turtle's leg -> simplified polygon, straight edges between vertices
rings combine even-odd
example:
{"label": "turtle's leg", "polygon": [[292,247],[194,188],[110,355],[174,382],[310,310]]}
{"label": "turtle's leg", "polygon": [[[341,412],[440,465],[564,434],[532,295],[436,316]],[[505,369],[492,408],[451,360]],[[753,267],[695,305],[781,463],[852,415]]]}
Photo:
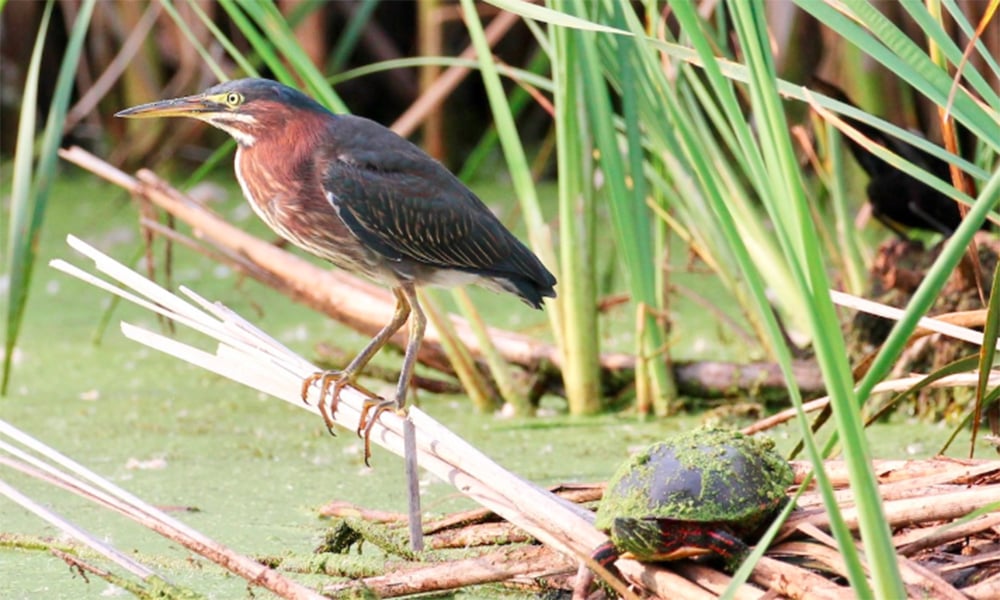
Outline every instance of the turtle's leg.
{"label": "turtle's leg", "polygon": [[726,571],[733,572],[743,563],[750,550],[746,543],[723,528],[705,530],[705,547],[723,559]]}
{"label": "turtle's leg", "polygon": [[[591,555],[591,560],[601,568],[596,568],[590,563],[590,571],[596,578],[605,591],[613,591],[612,597],[616,597],[631,585],[623,576],[615,564],[622,554],[612,541],[608,540],[593,551]],[[587,589],[593,584],[592,580],[583,584]]]}
{"label": "turtle's leg", "polygon": [[724,525],[716,523],[686,522],[670,519],[657,519],[659,538],[659,551],[655,558],[659,560],[673,560],[693,556],[707,551],[723,558],[727,571],[734,571],[743,561],[749,552],[749,548],[746,543],[736,536]]}
{"label": "turtle's leg", "polygon": [[591,558],[611,574],[621,580],[622,576],[614,563],[620,558],[621,554],[611,541],[607,541],[595,549],[591,555]]}

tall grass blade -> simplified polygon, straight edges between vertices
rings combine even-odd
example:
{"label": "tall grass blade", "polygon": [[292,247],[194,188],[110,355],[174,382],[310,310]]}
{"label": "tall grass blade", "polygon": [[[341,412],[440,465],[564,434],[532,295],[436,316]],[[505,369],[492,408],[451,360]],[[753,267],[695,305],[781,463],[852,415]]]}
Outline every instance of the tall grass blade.
{"label": "tall grass blade", "polygon": [[[557,263],[548,226],[544,220],[524,148],[520,140],[510,107],[503,90],[498,71],[485,36],[484,29],[472,0],[462,0],[461,4],[464,20],[477,56],[482,77],[496,127],[512,181],[526,222],[530,244],[543,262],[551,268]],[[557,291],[561,297],[547,303],[547,312],[557,345],[565,351],[564,326],[562,321],[563,301],[566,292],[565,273],[560,273],[556,276],[560,281]]]}
{"label": "tall grass blade", "polygon": [[[902,3],[901,7],[908,13],[927,36],[929,47],[928,57],[940,67],[952,66],[957,70],[964,61],[964,52],[953,40],[942,24],[941,5],[939,1],[926,3]],[[974,69],[964,69],[961,77],[971,85],[975,92],[996,110],[1000,109],[1000,98],[983,74]],[[962,12],[958,11],[950,15],[962,29],[968,31],[972,29]],[[947,99],[938,103],[943,107],[948,104]],[[947,73],[947,69],[943,67],[942,72]],[[935,55],[940,51],[940,57]]]}
{"label": "tall grass blade", "polygon": [[[942,106],[946,103],[952,86],[951,77],[935,65],[925,51],[886,17],[872,4],[863,0],[844,0],[843,7],[848,9],[845,14],[830,4],[805,0],[795,0],[796,4],[852,43],[857,45],[863,52],[880,63],[929,99]],[[976,102],[968,92],[957,93],[952,107],[952,115],[980,139],[995,151],[1000,150],[1000,136],[995,136],[996,114],[987,112],[986,106]]]}
{"label": "tall grass blade", "polygon": [[63,128],[75,80],[77,66],[96,0],[86,0],[81,6],[71,31],[56,80],[53,97],[38,151],[37,163],[33,168],[31,164],[35,150],[33,140],[36,121],[37,92],[40,75],[40,62],[51,16],[53,2],[47,3],[29,66],[19,125],[15,161],[12,204],[7,257],[7,271],[10,277],[7,312],[7,328],[2,382],[0,382],[0,393],[5,394],[10,380],[13,353],[26,306],[35,259],[38,238],[44,217],[50,186],[54,177],[57,161],[57,152],[63,136]]}
{"label": "tall grass blade", "polygon": [[45,7],[26,75],[26,83],[24,88],[13,167],[11,210],[9,225],[6,271],[10,278],[7,299],[7,331],[5,339],[4,370],[0,392],[5,394],[9,380],[14,348],[18,335],[30,281],[30,267],[26,268],[31,258],[22,256],[31,253],[31,241],[36,233],[31,230],[31,216],[33,212],[33,200],[31,193],[34,147],[34,131],[36,127],[38,88],[43,42],[49,26],[53,4],[50,0]]}
{"label": "tall grass blade", "polygon": [[350,56],[354,51],[364,29],[378,5],[380,0],[363,0],[355,9],[347,25],[339,36],[331,54],[328,71],[335,73],[342,71]]}
{"label": "tall grass blade", "polygon": [[[290,65],[294,71],[290,72],[282,67],[280,80],[289,85],[296,85],[297,81],[292,75],[296,75],[304,82],[308,92],[324,105],[338,113],[350,112],[347,107],[326,81],[325,77],[312,62],[297,40],[294,33],[276,6],[271,2],[259,2],[255,0],[240,0],[239,5],[254,20],[257,27],[268,33],[269,43],[261,45],[269,48],[271,43],[279,51],[282,62]],[[269,60],[268,65],[274,70],[274,63]]]}
{"label": "tall grass blade", "polygon": [[[994,19],[1000,6],[1000,0],[990,0],[974,31],[968,22],[962,10],[955,4],[954,0],[941,0],[943,5],[953,17],[957,25],[971,42],[963,54],[963,59],[959,64],[956,74],[955,87],[957,88],[960,77],[965,73],[967,61],[973,50],[976,50],[978,55],[989,69],[995,79],[1000,78],[1000,66],[995,55],[982,42],[983,33]],[[1000,111],[1000,105],[994,102],[990,104],[994,111]],[[988,97],[996,98],[995,93]],[[947,105],[951,105],[950,100]]]}
{"label": "tall grass blade", "polygon": [[[594,51],[597,47],[594,33],[580,32],[582,50],[586,58],[581,63],[587,88],[588,115],[601,153],[604,182],[607,187],[618,246],[623,255],[633,301],[641,307],[638,318],[641,322],[636,347],[636,354],[641,364],[636,373],[648,376],[651,384],[651,402],[657,413],[663,415],[672,411],[677,392],[667,357],[664,353],[665,337],[659,313],[663,306],[659,277],[661,254],[655,250],[654,229],[659,226],[652,218],[647,204],[648,188],[644,174],[644,155],[641,134],[643,128],[638,97],[641,92],[639,86],[625,85],[621,87],[623,143],[613,125],[616,118],[611,109],[611,100]],[[643,66],[635,56],[635,41],[617,37],[613,59],[621,72],[622,81],[627,82],[642,74]],[[624,18],[625,5],[614,3],[610,17],[615,26],[627,27]],[[637,390],[647,389],[645,382],[637,381]],[[626,148],[627,161],[622,160],[621,145]]]}
{"label": "tall grass blade", "polygon": [[[160,4],[173,21],[175,25],[196,51],[206,67],[211,70],[213,74],[218,80],[223,81],[228,78],[225,72],[209,51],[192,31],[186,20],[179,14],[170,0],[161,0]],[[219,30],[211,20],[195,2],[189,5],[202,22],[215,35],[216,39],[220,39]],[[226,36],[221,36],[223,40]]]}
{"label": "tall grass blade", "polygon": [[[588,107],[585,71],[593,68],[593,58],[584,54],[587,43],[579,31],[553,27],[551,34],[555,51],[553,69],[557,164],[559,174],[558,197],[560,220],[560,289],[563,323],[565,361],[563,375],[571,414],[588,414],[600,411],[598,370],[599,346],[596,305],[595,240],[596,217],[594,147],[592,124],[587,114]],[[550,5],[560,11],[569,6],[579,7],[575,0],[553,0]]]}
{"label": "tall grass blade", "polygon": [[[895,559],[895,551],[882,510],[875,477],[870,464],[871,456],[860,415],[855,403],[851,373],[846,360],[846,348],[828,292],[829,286],[819,245],[813,242],[817,236],[806,205],[800,174],[788,134],[788,128],[775,84],[775,70],[761,4],[731,2],[730,6],[734,19],[734,24],[750,75],[751,107],[754,113],[763,157],[770,176],[771,185],[760,191],[763,201],[769,208],[780,243],[799,283],[799,292],[812,308],[809,314],[814,349],[831,398],[834,420],[843,442],[843,452],[852,489],[857,500],[862,541],[868,557],[876,598],[895,598],[906,596]],[[848,576],[855,592],[864,597],[870,593],[856,556],[847,556]],[[854,542],[850,533],[839,527],[834,531],[841,553],[852,552]]]}
{"label": "tall grass blade", "polygon": [[969,451],[969,458],[974,457],[975,445],[979,428],[987,410],[995,410],[987,400],[989,379],[994,363],[997,339],[1000,334],[1000,268],[995,268],[988,304],[987,317],[983,332],[983,344],[980,348],[980,360],[978,366],[979,379],[976,388],[975,403],[973,411],[972,430]]}
{"label": "tall grass blade", "polygon": [[239,6],[254,8],[251,3],[238,3],[234,0],[219,0],[219,4],[245,37],[257,54],[278,81],[291,85],[295,85],[294,78],[275,49],[274,45],[262,34],[256,25]]}

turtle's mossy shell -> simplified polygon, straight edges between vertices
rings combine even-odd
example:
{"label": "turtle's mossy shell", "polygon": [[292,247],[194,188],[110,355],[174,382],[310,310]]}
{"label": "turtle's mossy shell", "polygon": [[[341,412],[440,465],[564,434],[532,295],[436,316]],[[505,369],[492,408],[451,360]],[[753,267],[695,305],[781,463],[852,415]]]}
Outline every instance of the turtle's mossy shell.
{"label": "turtle's mossy shell", "polygon": [[772,441],[753,438],[732,430],[716,428],[701,428],[652,445],[631,458],[619,468],[611,479],[596,515],[595,526],[608,532],[616,519],[667,519],[684,522],[720,524],[737,536],[753,534],[786,500],[785,490],[794,480],[790,465],[774,450]]}

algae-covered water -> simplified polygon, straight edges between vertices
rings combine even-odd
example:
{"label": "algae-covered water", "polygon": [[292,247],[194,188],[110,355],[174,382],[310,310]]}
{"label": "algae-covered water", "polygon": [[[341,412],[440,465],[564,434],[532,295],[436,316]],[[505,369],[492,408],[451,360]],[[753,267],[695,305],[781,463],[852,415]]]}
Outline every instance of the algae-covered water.
{"label": "algae-covered water", "polygon": [[[135,261],[140,245],[136,212],[125,193],[83,175],[67,173],[57,181],[49,206],[28,310],[17,349],[11,391],[0,402],[1,417],[151,503],[170,509],[177,517],[221,543],[254,557],[304,557],[318,544],[327,524],[317,516],[317,508],[335,499],[381,510],[403,511],[406,505],[401,460],[375,448],[372,470],[362,465],[360,440],[348,432],[332,438],[316,416],[133,343],[120,334],[117,323],[124,320],[156,329],[159,325],[151,314],[124,303],[114,310],[108,330],[97,336],[97,325],[111,297],[45,266],[54,257],[84,263],[63,241],[70,232],[124,262]],[[605,480],[630,450],[693,426],[699,419],[690,416],[640,422],[628,414],[586,418],[568,418],[559,398],[546,399],[547,415],[531,419],[508,419],[476,412],[465,397],[423,395],[422,408],[505,466],[538,484]],[[7,468],[3,480],[173,581],[216,599],[251,597],[244,582],[124,518]],[[190,251],[177,248],[173,281],[229,306],[306,357],[315,358],[314,345],[324,341],[354,352],[367,340],[317,314]],[[95,576],[85,579],[47,551],[0,545],[0,598],[102,598],[125,595]],[[879,426],[874,453],[881,457],[928,456],[948,433],[941,427],[912,424]],[[718,327],[695,319],[679,319],[690,331],[681,330],[678,351],[724,358],[746,355],[747,351],[717,338]],[[490,324],[544,335],[544,315],[483,291],[472,292],[490,319],[499,314],[510,321]],[[0,499],[0,536],[46,536],[67,542],[59,532],[12,503]],[[424,507],[431,515],[472,507],[448,485],[424,476]],[[232,188],[224,187],[216,210],[257,234],[267,235]],[[487,201],[511,196],[503,187],[479,190]],[[789,429],[775,432],[780,447],[792,444]],[[622,315],[619,327],[608,325],[608,331],[631,330],[629,315]],[[607,334],[611,344],[626,349],[627,336]],[[399,354],[390,353],[377,359],[389,367],[398,364]],[[293,574],[298,581],[318,585],[326,578]],[[83,553],[93,564],[108,566],[99,558]],[[254,589],[253,597],[268,597],[268,591]],[[189,332],[178,332],[183,339],[197,339]]]}

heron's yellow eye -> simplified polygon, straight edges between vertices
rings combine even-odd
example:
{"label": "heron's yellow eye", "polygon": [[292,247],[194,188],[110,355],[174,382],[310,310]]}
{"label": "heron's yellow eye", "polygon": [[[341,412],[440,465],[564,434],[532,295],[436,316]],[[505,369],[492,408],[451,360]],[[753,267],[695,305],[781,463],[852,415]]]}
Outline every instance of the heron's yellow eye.
{"label": "heron's yellow eye", "polygon": [[236,92],[231,92],[226,95],[225,100],[226,104],[231,107],[235,107],[243,103],[244,97],[240,93]]}

